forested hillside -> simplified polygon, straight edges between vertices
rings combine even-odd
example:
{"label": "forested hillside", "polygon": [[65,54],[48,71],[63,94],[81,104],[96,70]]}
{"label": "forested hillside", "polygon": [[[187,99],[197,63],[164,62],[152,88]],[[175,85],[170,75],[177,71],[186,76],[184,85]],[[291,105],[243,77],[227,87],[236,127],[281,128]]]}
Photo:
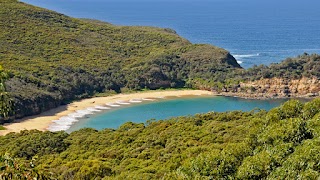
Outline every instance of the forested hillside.
{"label": "forested hillside", "polygon": [[[203,78],[194,79],[192,84],[193,84],[195,88],[201,88],[215,91],[225,95],[233,95],[243,97],[257,98],[298,97],[314,97],[320,95],[320,55],[316,54],[310,54],[305,53],[293,58],[288,58],[279,63],[274,63],[268,66],[264,65],[254,66],[248,69],[237,69],[231,72],[223,73],[218,76],[212,76],[212,78],[202,79]],[[218,79],[214,78],[218,77]]]}
{"label": "forested hillside", "polygon": [[[162,121],[150,121],[145,124],[126,123],[116,130],[108,129],[97,131],[93,129],[84,129],[68,134],[64,132],[56,132],[24,131],[20,133],[13,133],[0,137],[0,165],[8,168],[0,170],[0,175],[13,171],[17,175],[22,174],[63,179],[213,179],[317,179],[320,175],[320,98],[304,104],[294,100],[289,101],[282,105],[267,112],[262,110],[254,110],[250,112],[243,112],[239,111],[220,113],[213,112],[185,117],[179,117]],[[18,170],[6,162],[13,162],[17,165],[24,165]]]}
{"label": "forested hillside", "polygon": [[22,3],[15,0],[1,0],[0,5],[0,63],[8,72],[11,78],[7,83],[8,88],[15,102],[15,116],[20,117],[35,114],[79,98],[89,97],[98,92],[123,92],[131,89],[138,90],[145,88],[152,89],[175,87],[184,87],[191,83],[190,79],[201,78],[206,79],[212,77],[216,73],[225,73],[241,67],[232,56],[225,50],[209,45],[194,45],[177,35],[173,30],[149,27],[138,27],[116,26],[95,20],[79,19],[71,18],[61,14]]}
{"label": "forested hillside", "polygon": [[254,67],[247,70],[247,74],[246,75],[248,79],[253,80],[258,80],[262,78],[283,78],[296,79],[304,77],[312,78],[313,77],[320,79],[320,56],[316,54],[312,54],[310,55],[306,53],[304,53],[304,54],[294,58],[288,58],[283,61],[280,63],[274,63],[269,66],[262,65],[258,66],[254,66]]}
{"label": "forested hillside", "polygon": [[9,92],[14,102],[14,113],[11,119],[37,114],[74,100],[92,96],[97,93],[103,93],[107,94],[125,92],[132,90],[187,87],[210,90],[227,95],[247,96],[252,98],[267,97],[318,96],[320,89],[320,56],[304,54],[295,58],[289,58],[278,64],[255,66],[247,70],[243,69],[226,50],[209,45],[192,44],[187,40],[177,35],[174,30],[151,27],[139,27],[117,26],[107,23],[94,20],[72,18],[55,12],[25,4],[14,0],[2,0],[0,4],[0,63],[11,77],[6,83]]}

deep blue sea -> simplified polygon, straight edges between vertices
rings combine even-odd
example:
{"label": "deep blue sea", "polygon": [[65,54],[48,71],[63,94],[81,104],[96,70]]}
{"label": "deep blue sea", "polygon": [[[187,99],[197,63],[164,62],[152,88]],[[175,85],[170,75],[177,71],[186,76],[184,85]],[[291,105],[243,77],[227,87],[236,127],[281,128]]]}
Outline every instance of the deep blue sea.
{"label": "deep blue sea", "polygon": [[296,56],[305,52],[310,53],[320,53],[320,0],[267,0],[263,1],[257,0],[149,0],[21,0],[25,2],[59,12],[73,17],[97,19],[119,25],[136,25],[166,27],[176,30],[178,34],[186,38],[194,43],[206,43],[218,46],[226,49],[231,52],[243,67],[247,68],[254,65],[267,64],[280,61],[288,57]]}

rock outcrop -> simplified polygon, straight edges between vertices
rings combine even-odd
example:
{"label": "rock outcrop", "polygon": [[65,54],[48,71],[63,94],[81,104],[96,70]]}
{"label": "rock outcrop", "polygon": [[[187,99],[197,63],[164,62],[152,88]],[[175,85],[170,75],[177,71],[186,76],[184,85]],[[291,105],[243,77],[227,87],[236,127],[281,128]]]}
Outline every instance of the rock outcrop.
{"label": "rock outcrop", "polygon": [[236,86],[223,89],[225,90],[219,94],[230,96],[235,96],[251,98],[273,98],[296,97],[315,97],[320,95],[320,79],[313,77],[311,78],[303,77],[299,79],[272,78],[268,79],[263,79],[255,81],[243,82]]}

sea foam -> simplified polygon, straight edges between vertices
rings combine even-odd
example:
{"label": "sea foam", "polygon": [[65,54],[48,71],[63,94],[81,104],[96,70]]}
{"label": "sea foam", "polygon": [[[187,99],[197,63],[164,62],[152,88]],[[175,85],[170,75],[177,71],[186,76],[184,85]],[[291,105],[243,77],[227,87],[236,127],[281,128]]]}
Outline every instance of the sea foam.
{"label": "sea foam", "polygon": [[239,59],[252,57],[256,57],[260,55],[259,53],[255,54],[248,54],[236,55],[238,54],[233,55],[235,59],[236,58],[237,59],[238,58]]}
{"label": "sea foam", "polygon": [[53,120],[52,122],[47,129],[50,131],[54,132],[57,131],[66,130],[70,128],[72,124],[78,121],[77,119],[69,116],[64,116],[62,117],[57,120]]}
{"label": "sea foam", "polygon": [[98,112],[102,111],[93,107],[90,107],[86,109],[89,111],[94,112]]}
{"label": "sea foam", "polygon": [[[97,105],[93,107],[89,107],[85,109],[81,110],[77,110],[73,113],[71,113],[58,119],[59,120],[53,120],[52,122],[47,129],[48,130],[53,132],[58,131],[63,131],[67,130],[75,123],[79,121],[78,119],[90,114],[93,114],[100,111],[105,110],[111,109],[111,107],[118,107],[122,105],[128,105],[132,103],[140,103],[143,101],[153,101],[156,99],[151,99],[146,98],[142,99],[132,99],[129,101],[118,101],[115,103],[106,103],[107,106],[109,106],[110,107],[103,106]],[[156,97],[160,99],[165,98],[163,97]]]}
{"label": "sea foam", "polygon": [[143,101],[140,99],[132,99],[128,102],[133,103],[141,103]]}
{"label": "sea foam", "polygon": [[115,107],[119,107],[120,105],[119,104],[107,103],[105,104],[108,106]]}
{"label": "sea foam", "polygon": [[98,105],[94,107],[97,109],[106,110],[111,108],[104,106],[100,106]]}
{"label": "sea foam", "polygon": [[122,105],[129,105],[131,103],[123,101],[122,101],[118,101],[115,103]]}
{"label": "sea foam", "polygon": [[88,110],[89,109],[85,109],[83,110],[77,110],[76,113],[80,115],[82,115],[82,117],[86,115],[93,114],[93,112]]}
{"label": "sea foam", "polygon": [[154,101],[155,99],[144,98],[141,100],[148,101]]}
{"label": "sea foam", "polygon": [[66,125],[60,125],[52,124],[46,129],[52,132],[60,131],[64,130],[64,131],[70,128],[70,126]]}
{"label": "sea foam", "polygon": [[64,130],[64,131],[70,128],[72,124],[73,124],[78,121],[79,121],[78,118],[81,118],[85,116],[86,115],[93,114],[93,112],[97,112],[101,110],[99,110],[94,108],[86,108],[88,109],[81,110],[77,110],[76,112],[68,114],[67,116],[64,116],[60,118],[57,120],[53,120],[52,122],[47,129],[48,130],[53,132],[58,131]]}

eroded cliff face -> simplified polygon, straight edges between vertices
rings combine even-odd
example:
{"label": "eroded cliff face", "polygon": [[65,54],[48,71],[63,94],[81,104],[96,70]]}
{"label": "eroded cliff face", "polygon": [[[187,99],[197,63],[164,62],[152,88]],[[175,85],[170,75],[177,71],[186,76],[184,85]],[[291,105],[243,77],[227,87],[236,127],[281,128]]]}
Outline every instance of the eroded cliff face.
{"label": "eroded cliff face", "polygon": [[303,77],[299,79],[274,78],[267,79],[263,79],[255,81],[243,82],[236,86],[232,88],[227,88],[220,94],[227,95],[238,96],[242,97],[255,98],[261,98],[294,97],[315,97],[320,95],[320,79],[313,77],[311,78]]}

